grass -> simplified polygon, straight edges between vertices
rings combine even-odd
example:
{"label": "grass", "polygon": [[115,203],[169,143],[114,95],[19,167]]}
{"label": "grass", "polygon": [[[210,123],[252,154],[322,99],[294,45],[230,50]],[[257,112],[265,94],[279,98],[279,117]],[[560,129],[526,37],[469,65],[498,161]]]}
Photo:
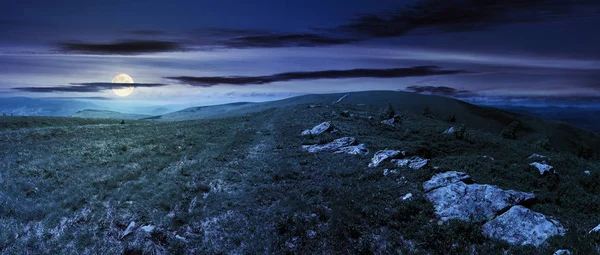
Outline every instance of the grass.
{"label": "grass", "polygon": [[[305,105],[287,107],[221,119],[166,122],[108,120],[1,117],[0,148],[0,253],[7,254],[296,254],[326,253],[331,254],[551,254],[558,249],[569,249],[575,254],[598,254],[598,236],[585,234],[599,223],[600,164],[547,144],[542,152],[537,142],[520,139],[504,139],[500,132],[484,132],[467,124],[462,139],[441,133],[449,127],[465,124],[458,113],[451,123],[433,108],[426,117],[422,110],[396,110],[404,115],[402,123],[394,127],[379,124],[379,120],[369,120],[365,116],[377,116],[382,107],[337,104],[311,109]],[[494,184],[503,188],[534,192],[538,198],[533,210],[558,218],[569,230],[566,236],[553,238],[543,247],[517,247],[483,237],[477,224],[455,221],[439,224],[431,205],[424,199],[421,184],[435,173],[446,170],[466,171],[478,183]],[[374,152],[381,149],[397,149],[432,160],[431,167],[419,170],[399,169],[399,173],[383,176],[383,168],[393,168],[389,162],[372,169],[366,166]],[[299,149],[302,144],[324,143],[343,136],[353,136],[371,150],[368,156],[329,154],[310,154]],[[532,152],[547,155],[560,175],[540,177],[527,158]],[[327,120],[332,121],[339,133],[300,137],[301,131]],[[121,238],[122,233],[132,220],[138,226],[153,225],[157,228],[149,234],[140,230]],[[359,117],[343,117],[331,113],[345,110]],[[400,199],[407,192],[414,194],[411,200]],[[591,170],[591,176],[584,175],[583,170]]]}

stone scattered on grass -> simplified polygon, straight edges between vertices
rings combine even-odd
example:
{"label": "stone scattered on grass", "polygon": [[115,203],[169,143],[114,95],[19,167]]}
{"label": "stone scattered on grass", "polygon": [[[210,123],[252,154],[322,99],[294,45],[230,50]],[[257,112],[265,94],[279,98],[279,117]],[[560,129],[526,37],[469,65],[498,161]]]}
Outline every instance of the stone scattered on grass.
{"label": "stone scattered on grass", "polygon": [[402,200],[407,200],[412,198],[413,197],[412,193],[409,193],[405,195],[402,197]]}
{"label": "stone scattered on grass", "polygon": [[553,254],[556,255],[571,255],[572,253],[568,250],[560,249],[562,250],[558,250]]}
{"label": "stone scattered on grass", "polygon": [[433,205],[437,214],[441,220],[446,221],[452,219],[458,219],[473,222],[483,222],[490,218],[494,217],[506,209],[518,204],[535,198],[534,194],[510,190],[504,190],[496,186],[483,184],[466,184],[462,181],[458,181],[430,191],[424,195]]}
{"label": "stone scattered on grass", "polygon": [[323,152],[334,152],[340,149],[340,148],[349,146],[353,145],[356,141],[356,139],[352,137],[344,137],[335,140],[329,143],[322,145],[317,144],[313,145],[303,145],[302,148],[307,151],[312,153]]}
{"label": "stone scattered on grass", "polygon": [[392,127],[396,125],[393,124],[397,121],[396,120],[395,118],[390,118],[392,119],[389,119],[381,121],[381,123],[385,125],[392,126]]}
{"label": "stone scattered on grass", "polygon": [[546,156],[535,153],[532,154],[532,155],[527,158],[530,159],[534,160],[538,159],[544,159],[548,158]]}
{"label": "stone scattered on grass", "polygon": [[332,131],[333,129],[332,123],[330,121],[324,122],[308,130],[305,130],[300,134],[304,136],[309,135],[318,135],[327,132]]}
{"label": "stone scattered on grass", "polygon": [[395,159],[391,161],[393,164],[399,167],[403,167],[407,166],[412,169],[420,169],[427,165],[428,163],[428,159],[425,159],[418,157],[415,156],[410,158],[404,159]]}
{"label": "stone scattered on grass", "polygon": [[490,156],[485,155],[481,157],[486,158],[487,158],[493,161],[495,160],[495,158]]}
{"label": "stone scattered on grass", "polygon": [[455,132],[455,128],[453,127],[448,128],[445,132],[444,130],[443,134],[450,135],[454,134]]}
{"label": "stone scattered on grass", "polygon": [[383,175],[386,176],[392,174],[398,174],[398,170],[396,169],[384,169],[383,171]]}
{"label": "stone scattered on grass", "polygon": [[[530,165],[536,168],[540,173],[540,175],[543,175],[549,172],[553,169],[553,167],[545,163],[534,162],[530,164]],[[556,171],[554,171],[552,172],[556,174]]]}
{"label": "stone scattered on grass", "polygon": [[540,213],[534,212],[529,209],[522,206],[514,206],[506,212],[492,220],[486,223],[482,227],[483,235],[489,238],[494,238],[502,240],[514,245],[528,245],[539,246],[545,242],[548,238],[558,235],[565,235],[566,229],[556,220]]}
{"label": "stone scattered on grass", "polygon": [[369,153],[369,151],[365,144],[359,144],[357,145],[349,146],[340,148],[336,151],[333,153],[342,153],[354,155],[368,155]]}
{"label": "stone scattered on grass", "polygon": [[424,191],[427,192],[437,188],[446,186],[452,183],[455,183],[461,181],[463,182],[472,180],[470,176],[463,172],[451,171],[440,173],[435,175],[429,180],[424,183],[423,186]]}
{"label": "stone scattered on grass", "polygon": [[130,223],[123,233],[122,232],[121,239],[133,232],[133,228],[134,229],[136,224],[134,223],[136,222],[132,221]]}
{"label": "stone scattered on grass", "polygon": [[588,234],[600,232],[600,225],[597,226],[588,232],[590,233]]}
{"label": "stone scattered on grass", "polygon": [[585,173],[583,174],[589,175],[587,176],[591,175],[591,172],[589,170],[587,170],[583,172]]}
{"label": "stone scattered on grass", "polygon": [[141,230],[147,233],[151,233],[155,228],[155,226],[149,225],[145,225],[147,226],[140,227],[140,231]]}
{"label": "stone scattered on grass", "polygon": [[186,238],[179,235],[175,235],[175,238],[183,242],[185,242],[188,240]]}
{"label": "stone scattered on grass", "polygon": [[374,156],[368,166],[369,167],[376,167],[382,162],[385,160],[389,159],[393,159],[397,157],[404,156],[406,152],[395,150],[383,150],[376,152]]}

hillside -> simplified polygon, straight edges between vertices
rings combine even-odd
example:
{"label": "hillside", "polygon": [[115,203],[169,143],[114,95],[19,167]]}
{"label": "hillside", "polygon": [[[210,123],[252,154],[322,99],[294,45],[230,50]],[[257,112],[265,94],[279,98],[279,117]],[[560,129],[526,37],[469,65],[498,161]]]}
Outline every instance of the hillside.
{"label": "hillside", "polygon": [[150,115],[139,114],[123,113],[113,111],[103,110],[86,109],[84,110],[78,111],[71,115],[71,117],[84,118],[90,118],[113,119],[118,119],[133,120],[142,119],[150,117]]}
{"label": "hillside", "polygon": [[[562,143],[561,138],[579,144],[591,144],[599,138],[578,129],[558,123],[543,121],[490,108],[483,108],[446,98],[396,92],[351,93],[338,103],[332,104],[344,95],[312,95],[255,105],[240,106],[242,114],[224,111],[230,117],[175,121],[132,121],[122,124],[63,126],[57,121],[48,126],[0,130],[0,230],[0,254],[65,254],[97,253],[106,254],[492,254],[551,254],[560,249],[568,249],[574,254],[599,254],[600,234],[587,233],[599,224],[600,161],[581,158]],[[536,197],[510,206],[555,218],[565,229],[565,233],[542,239],[542,245],[517,245],[483,234],[487,224],[514,210],[502,207],[496,214],[482,219],[442,220],[424,183],[449,170],[464,172],[472,180],[451,184],[460,187],[514,190]],[[411,160],[417,157],[429,160],[418,168],[412,165],[402,166],[387,159],[370,167],[377,152],[384,149],[404,151],[402,158]],[[324,148],[346,137],[355,138],[346,149],[365,148],[355,154],[327,151],[312,153],[302,148]],[[380,123],[389,101],[397,114],[403,115],[391,126]],[[500,132],[515,119],[523,123],[514,139],[504,138]],[[329,120],[332,125],[326,132],[301,136],[300,132]],[[530,164],[541,161],[553,166],[554,173],[543,174]],[[455,134],[443,134],[449,127],[455,127]],[[538,137],[547,137],[551,143],[540,143]],[[447,202],[468,200],[461,197]],[[446,116],[455,113],[454,121]]]}

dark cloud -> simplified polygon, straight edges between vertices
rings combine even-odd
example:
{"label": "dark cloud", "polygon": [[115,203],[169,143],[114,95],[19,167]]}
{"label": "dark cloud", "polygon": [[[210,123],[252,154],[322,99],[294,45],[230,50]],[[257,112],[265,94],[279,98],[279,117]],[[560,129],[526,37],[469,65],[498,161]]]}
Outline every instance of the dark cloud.
{"label": "dark cloud", "polygon": [[355,35],[371,37],[398,37],[410,32],[436,32],[465,31],[483,29],[492,26],[505,24],[567,19],[600,14],[600,1],[594,0],[580,0],[576,1],[556,0],[419,0],[414,3],[397,9],[393,12],[385,14],[371,14],[360,16],[349,23],[340,27],[342,31],[349,32]]}
{"label": "dark cloud", "polygon": [[420,93],[429,94],[442,95],[451,96],[462,95],[471,94],[472,92],[468,90],[461,90],[449,87],[443,86],[410,86],[406,88],[406,91]]}
{"label": "dark cloud", "polygon": [[157,30],[130,30],[132,31],[128,31],[128,33],[136,35],[152,36],[159,35],[163,35],[167,33],[165,31]]}
{"label": "dark cloud", "polygon": [[344,44],[355,42],[358,40],[354,39],[344,38],[339,38],[316,34],[264,34],[262,35],[256,35],[237,37],[221,41],[224,46],[232,48],[245,48],[268,47],[309,47],[329,45]]}
{"label": "dark cloud", "polygon": [[347,78],[394,78],[420,76],[445,75],[450,75],[464,73],[468,71],[460,70],[443,70],[436,66],[418,66],[416,67],[384,69],[362,69],[340,70],[331,70],[307,72],[290,72],[264,76],[227,76],[205,77],[191,77],[187,76],[169,77],[165,77],[168,79],[176,80],[182,83],[204,87],[210,87],[218,84],[237,85],[265,84],[269,83],[296,80],[338,79]]}
{"label": "dark cloud", "polygon": [[71,53],[83,53],[88,54],[109,55],[113,54],[118,55],[133,55],[147,53],[163,52],[182,51],[183,47],[179,44],[175,42],[163,41],[153,41],[149,40],[147,41],[126,41],[104,44],[100,44],[77,42],[63,42],[58,44],[59,50]]}
{"label": "dark cloud", "polygon": [[46,93],[55,92],[98,92],[104,90],[111,89],[114,87],[119,87],[123,86],[127,87],[131,86],[136,87],[155,87],[166,86],[166,84],[156,83],[142,83],[120,84],[122,85],[111,83],[77,83],[68,85],[45,87],[17,87],[12,89],[28,92]]}

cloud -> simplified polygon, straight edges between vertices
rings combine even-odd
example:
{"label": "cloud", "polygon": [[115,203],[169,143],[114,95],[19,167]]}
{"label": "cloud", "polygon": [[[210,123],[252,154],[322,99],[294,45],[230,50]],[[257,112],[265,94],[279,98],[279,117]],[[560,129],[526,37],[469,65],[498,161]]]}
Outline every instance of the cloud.
{"label": "cloud", "polygon": [[484,29],[493,26],[505,24],[533,22],[566,19],[590,15],[600,15],[600,2],[593,0],[567,1],[563,0],[419,0],[414,3],[397,9],[393,13],[381,14],[369,14],[360,16],[354,19],[348,24],[339,27],[340,31],[349,32],[353,35],[379,38],[384,37],[395,37],[404,35],[410,32],[439,32],[466,31]]}
{"label": "cloud", "polygon": [[80,53],[102,55],[133,55],[147,53],[165,52],[180,51],[184,50],[182,46],[176,42],[164,41],[140,40],[138,41],[124,41],[112,43],[101,44],[77,42],[63,42],[58,44],[59,50],[71,53]]}
{"label": "cloud", "polygon": [[271,48],[276,47],[309,47],[329,45],[345,44],[358,41],[356,39],[331,37],[325,35],[313,34],[307,33],[309,34],[269,34],[245,36],[228,39],[220,42],[225,46],[231,48],[248,48],[267,47]]}
{"label": "cloud", "polygon": [[[27,92],[45,93],[56,92],[76,92],[80,93],[89,92],[99,92],[103,90],[111,89],[119,86],[118,84],[108,83],[76,83],[67,85],[46,87],[17,87],[12,89]],[[154,83],[133,83],[129,84],[124,84],[120,86],[146,87],[156,87],[165,86],[168,84]]]}
{"label": "cloud", "polygon": [[410,86],[406,88],[406,91],[419,93],[426,94],[442,95],[449,96],[454,96],[461,95],[472,94],[472,92],[468,90],[461,90],[449,87],[443,86]]}
{"label": "cloud", "polygon": [[141,30],[133,30],[127,31],[128,33],[136,35],[152,36],[159,35],[163,35],[167,33],[165,31],[157,30],[146,29],[148,30],[143,29]]}
{"label": "cloud", "polygon": [[361,69],[339,70],[331,70],[307,72],[290,72],[264,76],[230,76],[196,77],[185,76],[169,77],[164,78],[178,81],[185,84],[189,84],[194,86],[209,87],[220,84],[233,85],[240,85],[263,84],[295,80],[339,79],[346,78],[394,78],[420,76],[445,75],[450,75],[464,73],[468,71],[460,70],[443,70],[436,66],[415,66],[417,67],[384,69]]}

